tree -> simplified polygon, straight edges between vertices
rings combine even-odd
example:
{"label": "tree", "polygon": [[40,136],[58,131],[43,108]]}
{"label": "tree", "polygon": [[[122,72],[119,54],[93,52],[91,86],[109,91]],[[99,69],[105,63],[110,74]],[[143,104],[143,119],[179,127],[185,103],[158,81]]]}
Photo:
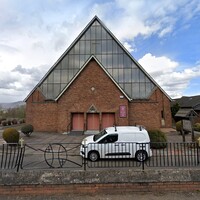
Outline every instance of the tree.
{"label": "tree", "polygon": [[180,109],[180,105],[177,103],[173,104],[173,106],[171,108],[172,117],[174,118],[179,109]]}
{"label": "tree", "polygon": [[19,119],[25,118],[25,105],[20,106],[15,108],[10,108],[6,110],[0,110],[0,117],[3,118],[7,118],[5,119],[10,118],[21,118]]}

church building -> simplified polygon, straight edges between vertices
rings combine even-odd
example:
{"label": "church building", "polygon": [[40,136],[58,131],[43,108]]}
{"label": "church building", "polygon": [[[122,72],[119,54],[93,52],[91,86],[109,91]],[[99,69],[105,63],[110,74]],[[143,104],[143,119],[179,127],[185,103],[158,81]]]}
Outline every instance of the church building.
{"label": "church building", "polygon": [[95,131],[103,130],[103,128],[115,125],[121,126],[136,125],[141,125],[149,129],[158,129],[162,127],[171,127],[171,121],[170,98],[165,92],[132,56],[97,16],[95,16],[70,46],[60,57],[36,86],[25,99],[26,105],[26,123],[31,123],[36,131],[58,132]]}

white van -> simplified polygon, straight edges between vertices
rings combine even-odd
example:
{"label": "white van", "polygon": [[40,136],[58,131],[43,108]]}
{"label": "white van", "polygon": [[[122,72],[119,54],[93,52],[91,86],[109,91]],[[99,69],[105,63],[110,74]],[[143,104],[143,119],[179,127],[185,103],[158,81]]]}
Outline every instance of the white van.
{"label": "white van", "polygon": [[150,139],[148,133],[144,128],[135,126],[116,126],[114,127],[109,127],[105,129],[98,134],[89,136],[82,140],[82,144],[80,150],[80,155],[85,158],[87,158],[92,161],[96,161],[101,158],[112,158],[110,159],[117,158],[136,158],[136,160],[141,162],[146,160],[148,157],[152,156],[152,152],[150,148]]}

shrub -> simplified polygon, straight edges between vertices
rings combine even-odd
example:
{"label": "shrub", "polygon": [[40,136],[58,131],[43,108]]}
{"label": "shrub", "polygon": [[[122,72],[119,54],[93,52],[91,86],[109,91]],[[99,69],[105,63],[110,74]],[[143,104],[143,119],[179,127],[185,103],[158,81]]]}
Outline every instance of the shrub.
{"label": "shrub", "polygon": [[8,143],[18,143],[19,141],[20,134],[19,133],[15,128],[8,128],[3,131],[3,135],[2,135],[4,140]]}
{"label": "shrub", "polygon": [[5,118],[0,118],[0,123],[1,125],[3,121],[7,121],[6,120]]}
{"label": "shrub", "polygon": [[13,125],[17,124],[17,120],[15,119],[13,119],[12,122],[12,124],[15,124]]}
{"label": "shrub", "polygon": [[21,132],[28,136],[30,136],[34,129],[32,125],[31,124],[27,124],[21,127]]}
{"label": "shrub", "polygon": [[194,128],[194,130],[200,132],[200,123],[195,123]]}
{"label": "shrub", "polygon": [[25,120],[24,119],[20,119],[19,122],[21,124],[25,123]]}
{"label": "shrub", "polygon": [[151,148],[159,149],[161,148],[165,148],[167,145],[167,138],[165,134],[166,133],[164,133],[159,130],[150,130],[148,131],[149,135],[151,144]]}
{"label": "shrub", "polygon": [[7,126],[8,124],[9,123],[5,120],[3,121],[2,122],[2,126]]}
{"label": "shrub", "polygon": [[9,121],[8,119],[7,124],[8,125],[10,126],[12,124],[10,119]]}
{"label": "shrub", "polygon": [[177,132],[181,132],[182,128],[182,123],[183,122],[180,121],[176,122],[176,130]]}
{"label": "shrub", "polygon": [[[176,131],[181,133],[179,134],[182,134],[182,123],[183,122],[179,121],[177,122],[176,123]],[[184,134],[189,134],[190,131],[184,131]]]}

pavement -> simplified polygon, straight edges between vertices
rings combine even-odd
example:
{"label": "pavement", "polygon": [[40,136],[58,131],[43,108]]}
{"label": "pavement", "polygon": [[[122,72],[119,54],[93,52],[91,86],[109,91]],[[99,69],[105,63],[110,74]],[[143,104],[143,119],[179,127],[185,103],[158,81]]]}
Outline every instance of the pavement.
{"label": "pavement", "polygon": [[[20,133],[20,137],[24,139],[26,143],[47,143],[45,144],[52,143],[80,143],[83,139],[84,138],[88,136],[90,134],[82,134],[82,132],[74,132],[69,134],[63,133],[37,132],[33,132],[30,137],[25,136],[23,133]],[[183,140],[182,135],[181,137],[180,133],[176,132],[176,130],[172,128],[162,128],[161,131],[165,133],[169,142],[182,142]],[[191,134],[186,134],[185,137],[186,142],[191,142]],[[2,139],[2,135],[3,129],[0,129],[0,144],[1,144],[5,141]]]}
{"label": "pavement", "polygon": [[[21,137],[28,143],[41,143],[39,142],[50,143],[58,142],[67,143],[79,143],[87,136],[92,134],[92,132],[91,132],[88,134],[83,134],[80,132],[73,132],[69,134],[63,133],[65,134],[60,133],[56,133],[38,132],[34,132],[29,138],[21,133]],[[182,135],[172,128],[162,128],[161,131],[165,133],[167,137],[168,142],[182,142],[183,140],[183,139]],[[192,140],[191,133],[186,135],[185,136],[185,141],[187,142],[191,142]],[[197,134],[196,132],[195,134]]]}
{"label": "pavement", "polygon": [[[51,132],[34,132],[28,137],[22,133],[20,133],[20,138],[23,138],[26,144],[27,143],[47,143],[45,144],[52,143],[80,143],[84,137],[88,136],[86,135],[80,134],[79,132],[70,134],[55,133]],[[2,136],[3,130],[0,130],[0,143],[1,145],[4,141],[2,138]]]}

